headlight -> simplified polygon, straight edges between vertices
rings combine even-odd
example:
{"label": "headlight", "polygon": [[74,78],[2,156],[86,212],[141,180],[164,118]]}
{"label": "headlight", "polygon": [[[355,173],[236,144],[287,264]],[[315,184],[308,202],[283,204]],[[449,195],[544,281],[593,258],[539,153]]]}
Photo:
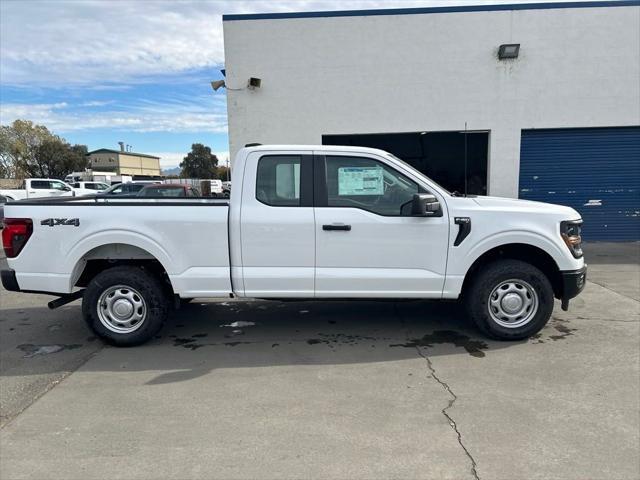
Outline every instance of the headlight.
{"label": "headlight", "polygon": [[561,236],[574,257],[579,259],[584,255],[581,246],[581,229],[583,221],[581,220],[562,221],[560,225],[560,230]]}

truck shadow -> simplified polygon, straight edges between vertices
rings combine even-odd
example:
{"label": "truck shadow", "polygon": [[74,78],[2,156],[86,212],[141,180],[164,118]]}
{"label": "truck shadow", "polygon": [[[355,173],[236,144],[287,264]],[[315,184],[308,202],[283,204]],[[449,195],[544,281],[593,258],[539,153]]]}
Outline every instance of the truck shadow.
{"label": "truck shadow", "polygon": [[[464,355],[471,362],[479,361],[493,350],[508,347],[521,342],[496,342],[485,339],[465,318],[464,310],[456,303],[417,301],[354,301],[298,302],[255,301],[201,302],[195,301],[173,313],[164,328],[154,340],[143,346],[121,349],[109,347],[81,367],[87,371],[138,372],[163,372],[144,382],[153,385],[185,381],[207,374],[217,369],[305,365],[331,365],[397,361],[421,356]],[[84,325],[78,305],[72,305],[53,311],[42,308],[3,311],[6,317],[0,321],[0,332],[2,336],[2,355],[11,368],[2,367],[2,375],[35,375],[54,372],[74,364],[76,368],[103,346]],[[20,335],[20,328],[32,329],[27,335]],[[67,356],[75,361],[61,362],[60,356]]]}

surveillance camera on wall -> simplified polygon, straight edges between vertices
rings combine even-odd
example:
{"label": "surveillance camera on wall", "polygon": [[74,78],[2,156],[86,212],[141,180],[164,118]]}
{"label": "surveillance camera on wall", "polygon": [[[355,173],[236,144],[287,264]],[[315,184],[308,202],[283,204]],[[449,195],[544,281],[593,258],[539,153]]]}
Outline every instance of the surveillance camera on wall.
{"label": "surveillance camera on wall", "polygon": [[220,89],[222,87],[226,87],[225,80],[220,80],[216,81],[212,81],[211,84],[211,85],[214,91],[216,91]]}

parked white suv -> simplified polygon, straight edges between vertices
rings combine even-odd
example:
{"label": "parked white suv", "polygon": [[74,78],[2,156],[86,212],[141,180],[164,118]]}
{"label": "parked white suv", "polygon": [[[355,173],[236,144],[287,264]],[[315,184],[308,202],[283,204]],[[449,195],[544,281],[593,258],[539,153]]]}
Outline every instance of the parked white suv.
{"label": "parked white suv", "polygon": [[7,290],[50,293],[61,297],[49,304],[54,308],[82,296],[84,317],[95,334],[116,345],[137,345],[153,337],[162,326],[175,299],[199,297],[251,297],[275,299],[372,299],[464,299],[470,316],[485,334],[503,340],[523,339],[538,332],[549,320],[557,297],[564,307],[585,287],[586,269],[580,245],[581,218],[573,208],[504,198],[454,196],[409,165],[384,151],[365,148],[329,146],[261,146],[242,149],[237,156],[232,180],[237,190],[230,202],[203,198],[136,198],[58,199],[6,204],[3,242],[10,269],[2,272],[2,283]]}
{"label": "parked white suv", "polygon": [[82,181],[80,182],[76,182],[72,184],[74,191],[76,196],[95,195],[108,189],[109,185],[103,182]]}

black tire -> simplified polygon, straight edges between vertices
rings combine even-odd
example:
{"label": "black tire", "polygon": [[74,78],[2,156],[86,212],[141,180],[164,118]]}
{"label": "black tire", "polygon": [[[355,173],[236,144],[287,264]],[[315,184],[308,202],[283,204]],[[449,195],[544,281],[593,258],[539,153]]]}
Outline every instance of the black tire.
{"label": "black tire", "polygon": [[[83,316],[90,329],[99,337],[109,344],[122,347],[134,346],[142,344],[154,337],[161,329],[168,315],[169,307],[165,288],[157,276],[139,267],[123,266],[117,266],[101,272],[90,281],[84,293],[82,305]],[[127,287],[133,292],[133,297],[142,302],[143,307],[139,308],[138,313],[143,312],[142,319],[132,326],[135,330],[128,332],[119,332],[108,328],[105,324],[114,324],[113,320],[104,320],[110,318],[108,314],[102,313],[102,318],[98,310],[98,302],[103,293],[119,286],[118,292],[128,292]],[[107,312],[105,301],[102,311]]]}
{"label": "black tire", "polygon": [[[554,295],[551,283],[544,273],[531,264],[517,260],[504,259],[496,261],[483,267],[471,280],[464,294],[467,311],[474,322],[483,333],[494,339],[509,341],[525,339],[539,332],[547,323],[552,313],[554,305]],[[532,308],[528,311],[536,313],[529,315],[526,310],[522,310],[523,315],[520,321],[525,322],[520,326],[505,326],[501,323],[508,323],[504,318],[500,318],[500,310],[489,305],[491,294],[496,302],[499,294],[493,291],[502,284],[504,290],[506,281],[516,288],[524,288],[524,293],[520,295],[524,302],[536,300],[537,310]],[[530,295],[529,286],[536,295]]]}
{"label": "black tire", "polygon": [[180,305],[183,306],[188,304],[194,300],[194,298],[182,298],[181,296],[180,301]]}

